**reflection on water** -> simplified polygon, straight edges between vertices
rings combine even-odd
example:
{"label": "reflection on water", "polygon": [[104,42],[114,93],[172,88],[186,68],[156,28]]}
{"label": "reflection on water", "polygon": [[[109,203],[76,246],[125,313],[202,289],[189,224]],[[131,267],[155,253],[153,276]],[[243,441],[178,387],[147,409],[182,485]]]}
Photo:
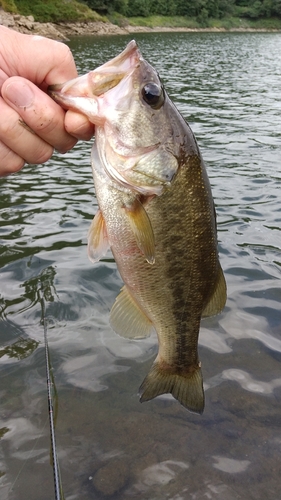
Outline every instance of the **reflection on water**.
{"label": "reflection on water", "polygon": [[[280,303],[281,299],[280,116],[281,34],[136,34],[142,52],[159,71],[171,96],[194,130],[207,163],[217,209],[220,254],[228,285],[228,302],[221,315],[203,320],[199,341],[206,393],[206,408],[202,418],[188,413],[168,395],[141,406],[136,393],[157,352],[156,337],[137,342],[118,337],[109,327],[108,313],[122,283],[111,256],[94,266],[87,260],[86,235],[96,208],[89,158],[90,143],[79,144],[70,153],[55,156],[45,165],[39,167],[27,166],[22,172],[1,181],[0,342],[0,491],[2,500],[49,500],[53,496],[43,342],[42,315],[39,290],[43,288],[47,311],[49,346],[59,401],[57,425],[57,446],[66,500],[138,498],[144,500],[214,499],[219,500],[280,498],[281,407],[281,324]],[[80,73],[91,70],[123,49],[129,38],[120,36],[104,38],[79,38],[70,42]]]}

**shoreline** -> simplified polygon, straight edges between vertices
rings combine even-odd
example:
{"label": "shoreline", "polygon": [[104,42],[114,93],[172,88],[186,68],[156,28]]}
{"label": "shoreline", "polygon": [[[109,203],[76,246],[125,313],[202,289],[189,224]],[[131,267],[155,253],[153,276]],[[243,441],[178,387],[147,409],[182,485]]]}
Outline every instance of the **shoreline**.
{"label": "shoreline", "polygon": [[122,28],[109,22],[92,21],[88,22],[66,23],[42,23],[36,22],[32,16],[24,16],[17,14],[15,15],[0,9],[0,25],[5,26],[21,33],[27,34],[38,35],[57,40],[64,41],[68,41],[70,37],[74,36],[93,35],[101,36],[106,35],[126,35],[136,33],[171,32],[226,32],[280,32],[280,30],[276,30],[245,28],[234,28],[228,30],[224,28],[211,28],[159,27],[152,28],[140,26],[135,26],[129,25]]}

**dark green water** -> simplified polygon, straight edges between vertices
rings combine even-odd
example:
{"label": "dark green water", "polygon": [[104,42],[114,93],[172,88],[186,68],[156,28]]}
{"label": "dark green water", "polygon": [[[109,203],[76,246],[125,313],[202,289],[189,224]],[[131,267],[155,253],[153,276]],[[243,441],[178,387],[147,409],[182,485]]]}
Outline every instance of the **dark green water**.
{"label": "dark green water", "polygon": [[[86,237],[96,206],[90,166],[90,143],[80,143],[70,153],[55,156],[44,166],[26,166],[22,172],[0,181],[0,357],[0,497],[4,500],[49,500],[54,498],[49,435],[40,293],[42,286],[46,303],[50,352],[58,397],[57,443],[65,500],[129,499],[154,500],[250,500],[279,499],[281,487],[281,185],[280,119],[281,103],[281,34],[229,34],[168,33],[135,35],[143,54],[159,71],[171,97],[193,128],[206,161],[217,208],[220,255],[228,286],[228,301],[223,314],[203,321],[200,336],[200,351],[206,391],[206,408],[203,416],[192,415],[167,396],[141,405],[136,392],[157,352],[156,338],[140,342],[127,341],[113,333],[108,324],[109,310],[122,283],[111,257],[94,266],[87,260]],[[79,38],[69,42],[81,73],[85,73],[123,50],[130,37]]]}

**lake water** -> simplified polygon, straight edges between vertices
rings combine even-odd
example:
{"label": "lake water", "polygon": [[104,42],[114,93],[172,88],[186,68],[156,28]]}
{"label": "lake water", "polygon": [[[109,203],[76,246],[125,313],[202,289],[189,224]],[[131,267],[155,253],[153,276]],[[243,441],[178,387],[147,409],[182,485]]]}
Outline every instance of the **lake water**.
{"label": "lake water", "polygon": [[[206,394],[206,406],[203,416],[191,414],[169,397],[158,398],[149,403],[139,404],[137,391],[158,350],[155,337],[138,343],[118,337],[109,326],[109,310],[122,284],[113,259],[109,257],[94,266],[87,259],[86,235],[96,207],[90,164],[90,143],[81,143],[65,155],[55,155],[45,166],[25,166],[23,171],[0,181],[0,235],[1,239],[0,276],[0,495],[3,500],[50,500],[54,495],[50,448],[41,301],[42,293],[45,299],[50,353],[58,400],[56,428],[57,444],[65,500],[129,499],[154,500],[249,500],[280,499],[281,485],[281,154],[280,150],[281,74],[281,34],[161,33],[135,35],[143,54],[158,70],[170,95],[194,131],[207,165],[217,210],[220,255],[228,286],[228,301],[221,315],[202,320],[199,344]],[[70,42],[81,75],[120,53],[131,36],[78,38]]]}

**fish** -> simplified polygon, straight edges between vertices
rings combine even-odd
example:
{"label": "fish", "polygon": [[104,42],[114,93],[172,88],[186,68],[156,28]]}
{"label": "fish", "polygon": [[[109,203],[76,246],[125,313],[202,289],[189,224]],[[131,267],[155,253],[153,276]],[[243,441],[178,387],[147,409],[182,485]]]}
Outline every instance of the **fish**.
{"label": "fish", "polygon": [[137,44],[133,39],[120,54],[87,74],[61,84],[52,85],[47,92],[65,109],[71,109],[85,114],[95,126],[95,138],[91,154],[93,175],[98,208],[88,233],[88,253],[91,260],[96,263],[111,249],[124,284],[110,311],[110,323],[114,331],[128,339],[143,339],[156,330],[158,340],[158,355],[139,389],[141,403],[169,393],[191,412],[201,414],[205,404],[202,372],[198,354],[198,340],[201,318],[221,313],[226,301],[226,283],[219,259],[215,208],[206,168],[193,132],[169,97],[157,72],[143,57]]}

